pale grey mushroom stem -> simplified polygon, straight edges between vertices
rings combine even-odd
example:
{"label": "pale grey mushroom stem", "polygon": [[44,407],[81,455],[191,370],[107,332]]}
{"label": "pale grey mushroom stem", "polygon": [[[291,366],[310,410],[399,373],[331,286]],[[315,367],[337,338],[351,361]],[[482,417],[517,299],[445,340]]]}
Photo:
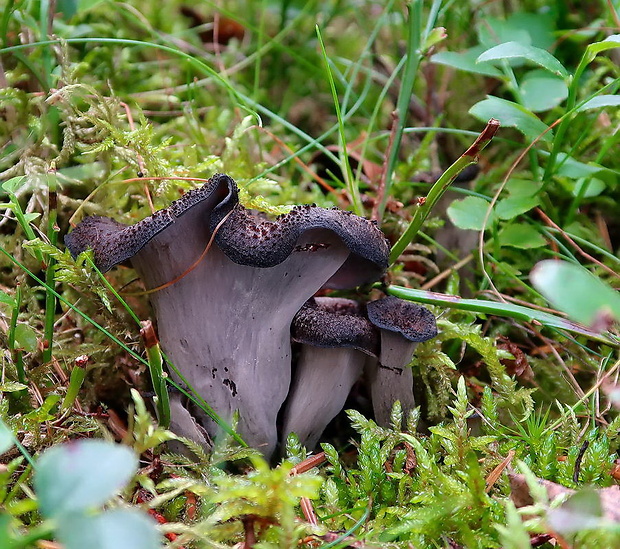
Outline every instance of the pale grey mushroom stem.
{"label": "pale grey mushroom stem", "polygon": [[285,409],[283,431],[284,439],[292,432],[296,433],[301,443],[311,450],[315,447],[327,425],[343,408],[352,386],[362,374],[366,358],[376,352],[377,335],[371,323],[361,315],[360,308],[356,302],[348,299],[319,297],[311,300],[295,316],[292,327],[293,340],[302,343],[302,350],[294,372],[293,380]]}
{"label": "pale grey mushroom stem", "polygon": [[403,412],[407,413],[416,406],[413,391],[413,374],[409,366],[418,343],[428,340],[437,334],[435,318],[430,311],[418,305],[392,296],[388,296],[379,300],[368,303],[367,308],[369,320],[380,329],[381,335],[379,361],[370,359],[366,362],[366,371],[369,382],[375,418],[378,424],[385,427],[389,426],[392,407],[396,400],[400,401]]}
{"label": "pale grey mushroom stem", "polygon": [[[173,285],[153,293],[150,298],[157,319],[160,340],[172,363],[179,367],[188,385],[205,399],[214,410],[229,422],[235,410],[239,411],[238,431],[249,445],[259,449],[266,455],[271,455],[277,443],[276,417],[289,389],[291,370],[290,321],[308,297],[317,291],[339,269],[350,252],[334,234],[323,230],[306,232],[298,241],[302,250],[305,244],[320,242],[324,248],[318,251],[321,261],[304,251],[293,252],[285,261],[274,267],[258,269],[234,263],[215,245],[208,253],[208,261],[204,261]],[[192,259],[200,255],[205,241],[199,241],[190,248],[187,235],[183,253],[187,253],[186,261],[179,262],[179,249],[173,245],[180,236],[168,231],[156,237],[131,261],[148,288],[156,287],[179,275],[179,265],[191,265]],[[193,407],[194,412],[208,432],[217,433],[217,427],[210,418]],[[149,256],[153,250],[159,250],[156,264]],[[168,250],[175,258],[162,256],[162,250]]]}
{"label": "pale grey mushroom stem", "polygon": [[303,345],[290,395],[291,403],[287,408],[283,431],[284,437],[295,431],[301,443],[309,449],[315,449],[321,435],[329,423],[342,409],[349,393],[355,382],[362,374],[366,357],[363,353],[354,349],[342,348],[319,348]]}

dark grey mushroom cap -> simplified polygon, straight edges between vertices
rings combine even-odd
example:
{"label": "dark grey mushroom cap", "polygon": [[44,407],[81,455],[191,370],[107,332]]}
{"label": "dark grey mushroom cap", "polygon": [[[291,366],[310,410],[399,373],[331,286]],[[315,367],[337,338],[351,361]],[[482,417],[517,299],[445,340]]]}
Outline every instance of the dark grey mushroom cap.
{"label": "dark grey mushroom cap", "polygon": [[352,387],[361,375],[368,356],[375,357],[378,350],[379,331],[362,314],[362,309],[356,301],[341,298],[319,297],[308,300],[292,321],[292,339],[302,344],[299,359],[296,367],[282,418],[284,436],[296,432],[301,442],[309,448],[314,448],[327,425],[343,408]]}
{"label": "dark grey mushroom cap", "polygon": [[327,283],[326,287],[347,288],[371,282],[379,278],[388,266],[389,247],[384,235],[373,222],[343,210],[321,208],[313,205],[297,206],[289,213],[279,217],[274,221],[260,220],[238,202],[238,189],[233,179],[223,174],[215,174],[203,187],[190,191],[169,206],[133,225],[127,226],[108,218],[96,216],[85,218],[72,232],[65,236],[65,243],[74,257],[92,247],[96,266],[104,272],[135,255],[154,237],[187,211],[199,204],[208,218],[211,232],[222,222],[215,237],[215,242],[229,259],[241,265],[266,268],[280,264],[296,250],[298,240],[303,233],[316,229],[327,229],[336,234],[350,251],[350,255],[343,265]]}
{"label": "dark grey mushroom cap", "polygon": [[379,328],[400,334],[408,340],[417,343],[429,340],[437,335],[437,329],[434,315],[427,309],[414,303],[392,296],[387,297],[367,303],[367,313],[370,321]]}
{"label": "dark grey mushroom cap", "polygon": [[356,301],[342,298],[318,297],[309,300],[300,310],[293,319],[291,333],[293,341],[317,347],[345,347],[357,349],[369,355],[377,356],[379,336],[377,329],[362,315],[361,307]]}
{"label": "dark grey mushroom cap", "polygon": [[96,216],[87,217],[76,226],[73,231],[65,236],[64,241],[73,257],[90,248],[94,253],[95,264],[102,272],[106,272],[116,265],[134,256],[156,235],[174,223],[176,219],[198,204],[204,205],[204,202],[209,202],[212,209],[219,208],[225,209],[232,199],[231,188],[236,185],[230,177],[222,174],[215,174],[204,186],[189,191],[167,208],[158,211],[133,225],[128,226],[106,217]]}

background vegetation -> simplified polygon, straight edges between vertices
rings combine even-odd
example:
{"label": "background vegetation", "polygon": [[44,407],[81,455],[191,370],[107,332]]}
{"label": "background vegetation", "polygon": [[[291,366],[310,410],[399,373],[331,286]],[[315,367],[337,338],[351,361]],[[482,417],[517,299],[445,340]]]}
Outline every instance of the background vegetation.
{"label": "background vegetation", "polygon": [[[600,491],[619,479],[618,296],[620,261],[618,114],[620,3],[616,1],[366,1],[362,0],[181,2],[7,0],[0,15],[0,174],[3,215],[0,219],[0,417],[0,547],[116,547],[288,547],[614,547],[620,543],[613,491]],[[148,304],[130,269],[118,268],[102,278],[87,255],[71,259],[61,237],[85,215],[106,215],[130,224],[164,206],[217,171],[237,179],[245,205],[274,214],[293,203],[336,205],[379,220],[394,245],[393,264],[382,288],[389,293],[429,304],[438,317],[439,337],[419,346],[413,365],[420,408],[405,418],[396,406],[390,430],[371,422],[363,387],[357,388],[325,436],[324,455],[307,462],[307,452],[291,439],[288,459],[274,468],[233,439],[223,439],[209,456],[186,440],[193,458],[172,453],[161,443],[174,436],[158,426],[149,411],[153,393],[161,390],[157,350],[147,353],[140,335],[140,322],[149,318]],[[491,117],[500,120],[501,130],[475,163],[463,155]],[[536,477],[579,490],[573,497],[539,487]],[[157,534],[146,511],[161,523]],[[439,192],[458,174],[448,194]]]}

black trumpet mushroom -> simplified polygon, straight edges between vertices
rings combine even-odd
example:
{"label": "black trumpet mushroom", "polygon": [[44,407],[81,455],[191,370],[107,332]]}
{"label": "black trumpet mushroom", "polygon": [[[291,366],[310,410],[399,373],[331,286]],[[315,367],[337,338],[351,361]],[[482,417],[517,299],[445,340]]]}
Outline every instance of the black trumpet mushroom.
{"label": "black trumpet mushroom", "polygon": [[[96,265],[104,272],[128,259],[145,283],[156,318],[158,334],[164,351],[192,388],[225,420],[230,421],[235,411],[239,412],[238,431],[248,444],[259,449],[267,456],[272,454],[278,441],[276,417],[288,393],[291,379],[291,355],[290,328],[293,318],[307,300],[322,288],[346,289],[377,280],[387,269],[389,248],[383,233],[372,222],[346,211],[309,206],[299,206],[274,221],[262,220],[239,203],[237,186],[229,176],[217,173],[202,187],[188,192],[168,207],[130,226],[102,217],[87,217],[64,239],[73,256],[92,248]],[[190,404],[185,410],[196,420],[195,425],[180,407],[183,403],[175,398],[172,422],[194,438],[204,439],[202,428],[212,437],[218,434],[217,426],[205,413]]]}
{"label": "black trumpet mushroom", "polygon": [[314,448],[328,423],[341,411],[352,387],[363,372],[365,362],[368,357],[377,355],[379,339],[377,330],[362,314],[361,306],[355,301],[343,298],[317,297],[308,301],[294,317],[291,332],[292,340],[302,344],[299,360],[296,365],[283,419],[283,436],[295,431],[301,443],[310,448]]}
{"label": "black trumpet mushroom", "polygon": [[388,426],[393,402],[400,400],[403,411],[407,412],[415,406],[412,370],[408,366],[419,343],[429,340],[438,334],[434,315],[427,309],[414,303],[391,296],[367,303],[367,312],[369,320],[380,329],[381,337],[378,361],[367,361],[366,365],[375,419],[380,426]]}

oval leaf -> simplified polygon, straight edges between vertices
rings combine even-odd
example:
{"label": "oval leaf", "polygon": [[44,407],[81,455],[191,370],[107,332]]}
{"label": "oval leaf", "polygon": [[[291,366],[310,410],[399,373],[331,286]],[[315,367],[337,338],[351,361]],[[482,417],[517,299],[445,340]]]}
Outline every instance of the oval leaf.
{"label": "oval leaf", "polygon": [[16,176],[0,184],[0,186],[4,191],[8,193],[13,194],[21,187],[23,183],[26,179],[26,176]]}
{"label": "oval leaf", "polygon": [[495,212],[498,218],[505,220],[513,219],[539,205],[540,200],[537,195],[529,196],[516,195],[498,201],[495,207]]}
{"label": "oval leaf", "polygon": [[568,96],[568,87],[564,81],[541,70],[535,70],[527,74],[519,87],[524,106],[533,112],[542,112],[554,108],[563,102]]}
{"label": "oval leaf", "polygon": [[27,352],[34,352],[37,347],[37,336],[35,330],[28,325],[23,323],[20,323],[15,326],[14,336],[15,342],[15,348],[23,350]]}
{"label": "oval leaf", "polygon": [[[447,214],[454,225],[461,229],[478,230],[482,230],[485,226],[484,222],[489,208],[489,202],[481,198],[469,196],[463,199],[453,201],[447,210]],[[492,211],[487,222],[487,226],[492,223],[494,216]]]}
{"label": "oval leaf", "polygon": [[488,96],[487,99],[481,101],[474,105],[468,112],[480,120],[485,122],[492,118],[498,119],[503,127],[514,127],[532,141],[542,135],[541,139],[544,141],[550,141],[553,133],[549,131],[543,135],[543,134],[549,127],[541,121],[531,112],[517,104],[509,101],[492,96]]}
{"label": "oval leaf", "polygon": [[484,62],[517,59],[530,61],[559,76],[563,77],[567,77],[568,73],[562,64],[551,54],[547,51],[537,47],[521,43],[521,42],[512,41],[500,44],[487,50],[478,57],[477,62]]}
{"label": "oval leaf", "polygon": [[593,328],[600,332],[608,328],[610,317],[620,321],[620,294],[581,266],[564,261],[556,260],[546,260],[537,264],[530,274],[530,279],[538,291],[556,308],[568,314],[570,318]]}
{"label": "oval leaf", "polygon": [[578,112],[592,109],[603,108],[609,106],[620,106],[620,95],[599,95],[594,97],[586,102],[577,109]]}
{"label": "oval leaf", "polygon": [[162,547],[161,539],[155,527],[155,522],[142,512],[137,510],[116,509],[111,511],[92,516],[81,514],[70,515],[60,522],[58,528],[58,538],[65,549],[157,549]]}
{"label": "oval leaf", "polygon": [[515,223],[504,228],[499,235],[499,240],[501,245],[522,249],[528,249],[541,247],[546,245],[546,241],[538,231],[532,226],[525,224]]}
{"label": "oval leaf", "polygon": [[39,499],[42,514],[48,518],[100,506],[116,493],[131,479],[137,468],[138,461],[135,455],[128,447],[99,440],[80,440],[73,442],[55,446],[44,452],[39,460],[34,480],[35,489]]}
{"label": "oval leaf", "polygon": [[477,47],[463,52],[453,52],[445,51],[437,53],[431,57],[431,62],[442,65],[448,66],[463,71],[501,78],[502,73],[490,63],[477,63],[476,61],[479,55],[481,48]]}
{"label": "oval leaf", "polygon": [[15,299],[4,291],[0,290],[0,303],[2,303],[13,306],[15,305]]}

